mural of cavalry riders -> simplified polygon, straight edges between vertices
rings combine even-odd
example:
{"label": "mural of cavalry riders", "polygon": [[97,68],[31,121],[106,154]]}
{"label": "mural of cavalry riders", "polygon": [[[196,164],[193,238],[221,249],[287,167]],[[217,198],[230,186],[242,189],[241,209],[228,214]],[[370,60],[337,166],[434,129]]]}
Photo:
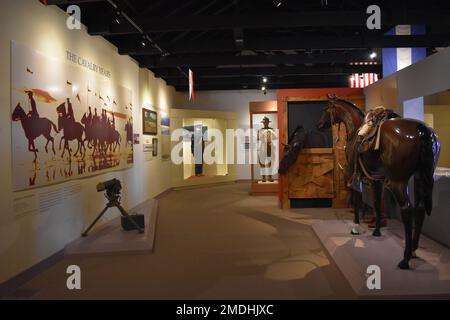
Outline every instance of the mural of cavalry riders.
{"label": "mural of cavalry riders", "polygon": [[133,165],[133,145],[132,94],[130,90],[114,84],[110,80],[95,73],[57,59],[48,57],[23,45],[12,42],[12,62],[11,97],[13,189],[17,191],[99,173],[109,170],[124,169]]}

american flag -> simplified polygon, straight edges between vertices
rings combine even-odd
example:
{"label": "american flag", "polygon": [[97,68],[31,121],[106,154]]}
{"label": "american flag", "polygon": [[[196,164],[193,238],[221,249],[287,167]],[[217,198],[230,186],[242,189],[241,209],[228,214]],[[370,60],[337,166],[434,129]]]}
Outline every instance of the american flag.
{"label": "american flag", "polygon": [[350,81],[350,87],[353,88],[363,88],[377,81],[378,81],[378,75],[375,73],[366,73],[358,74],[360,73],[356,73],[352,74],[349,81]]}

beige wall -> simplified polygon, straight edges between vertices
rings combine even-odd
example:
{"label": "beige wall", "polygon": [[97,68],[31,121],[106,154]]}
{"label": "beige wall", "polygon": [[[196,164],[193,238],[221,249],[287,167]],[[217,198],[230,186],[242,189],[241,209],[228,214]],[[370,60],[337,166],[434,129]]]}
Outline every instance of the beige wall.
{"label": "beige wall", "polygon": [[375,83],[369,86],[365,89],[366,103],[366,111],[374,108],[379,106],[383,106],[390,109],[398,111],[397,90],[397,80],[395,74],[391,76]]}
{"label": "beige wall", "polygon": [[[104,205],[103,195],[94,191],[96,183],[115,177],[121,179],[124,187],[123,198],[123,207],[130,208],[154,196],[170,187],[171,162],[162,162],[159,157],[147,163],[142,153],[142,145],[135,146],[135,165],[131,169],[104,174],[92,177],[23,192],[12,192],[11,159],[10,66],[10,41],[15,40],[54,58],[64,60],[67,49],[111,70],[113,81],[133,91],[133,106],[155,106],[162,111],[169,112],[170,107],[176,107],[180,104],[182,96],[166,85],[162,80],[154,78],[151,72],[140,69],[135,61],[128,57],[117,55],[117,49],[101,37],[92,37],[87,34],[85,29],[69,31],[66,27],[66,14],[55,6],[46,7],[37,1],[21,0],[0,2],[0,20],[2,24],[0,31],[0,67],[2,71],[0,75],[0,151],[1,166],[0,171],[0,252],[0,283],[8,279],[64,248],[67,243],[79,237],[82,230],[97,214]],[[60,192],[68,187],[73,187],[72,192],[47,210],[40,209],[40,196],[44,193],[50,191]],[[133,115],[135,132],[141,132],[141,145],[147,138],[142,136],[141,115],[140,108],[134,108]],[[27,203],[27,210],[18,210],[17,203]],[[110,218],[119,214],[112,211],[106,215]]]}

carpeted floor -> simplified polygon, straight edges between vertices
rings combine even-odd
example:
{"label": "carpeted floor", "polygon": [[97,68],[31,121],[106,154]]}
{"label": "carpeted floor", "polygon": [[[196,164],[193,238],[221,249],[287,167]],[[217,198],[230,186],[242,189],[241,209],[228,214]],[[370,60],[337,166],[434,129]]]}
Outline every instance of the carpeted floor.
{"label": "carpeted floor", "polygon": [[[171,192],[160,201],[155,247],[153,254],[118,254],[98,256],[68,257],[39,275],[12,295],[16,298],[47,299],[337,299],[355,298],[351,288],[335,265],[329,260],[323,247],[311,229],[310,224],[321,219],[350,218],[347,210],[321,209],[303,209],[279,210],[276,197],[252,197],[248,195],[249,183],[234,184]],[[82,274],[82,290],[69,291],[66,287],[66,267],[73,264],[80,265]]]}

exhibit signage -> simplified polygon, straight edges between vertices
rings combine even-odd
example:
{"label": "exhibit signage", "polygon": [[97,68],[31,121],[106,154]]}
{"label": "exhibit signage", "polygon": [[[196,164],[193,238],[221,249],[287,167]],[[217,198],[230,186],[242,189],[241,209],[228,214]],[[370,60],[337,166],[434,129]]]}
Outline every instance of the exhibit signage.
{"label": "exhibit signage", "polygon": [[111,76],[111,72],[100,66],[68,50],[66,50],[66,56],[67,60],[78,65],[88,69],[91,71],[98,73],[103,76],[110,78]]}
{"label": "exhibit signage", "polygon": [[110,76],[109,72],[84,60],[80,60],[87,68],[98,72],[94,73],[40,53],[24,45],[12,41],[11,82],[12,177],[13,190],[17,191],[96,174],[111,170],[123,169],[133,165],[133,145],[132,92],[128,89],[113,83],[105,76]]}

